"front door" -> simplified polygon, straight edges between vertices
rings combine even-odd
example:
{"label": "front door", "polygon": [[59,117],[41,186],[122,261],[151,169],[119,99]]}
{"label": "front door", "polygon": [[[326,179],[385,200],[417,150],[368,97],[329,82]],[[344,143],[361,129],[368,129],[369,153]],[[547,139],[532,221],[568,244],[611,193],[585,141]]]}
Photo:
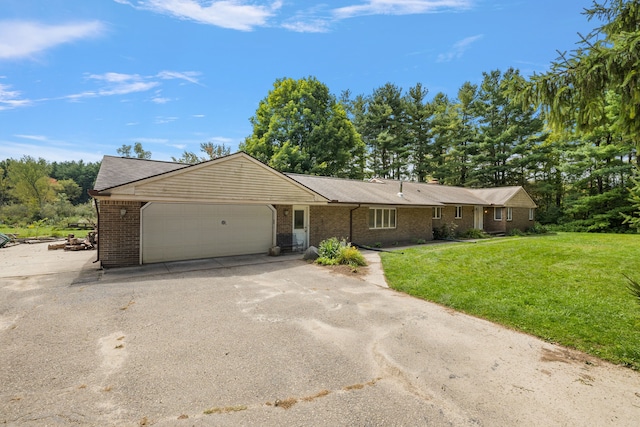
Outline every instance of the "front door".
{"label": "front door", "polygon": [[308,246],[308,232],[309,210],[308,206],[293,206],[293,237],[296,239],[293,243],[293,250],[304,251]]}
{"label": "front door", "polygon": [[482,206],[475,206],[474,213],[474,228],[476,229],[483,230],[483,219],[484,215]]}

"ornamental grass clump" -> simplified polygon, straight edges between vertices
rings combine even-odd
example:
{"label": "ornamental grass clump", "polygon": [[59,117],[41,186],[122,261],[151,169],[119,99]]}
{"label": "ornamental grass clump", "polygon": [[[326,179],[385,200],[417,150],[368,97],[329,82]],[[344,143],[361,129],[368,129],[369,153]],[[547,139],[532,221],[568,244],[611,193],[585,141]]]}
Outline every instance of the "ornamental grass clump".
{"label": "ornamental grass clump", "polygon": [[347,265],[354,269],[355,269],[359,266],[367,266],[366,261],[358,249],[354,247],[344,239],[340,240],[334,237],[321,241],[318,250],[319,257],[315,262],[322,265]]}

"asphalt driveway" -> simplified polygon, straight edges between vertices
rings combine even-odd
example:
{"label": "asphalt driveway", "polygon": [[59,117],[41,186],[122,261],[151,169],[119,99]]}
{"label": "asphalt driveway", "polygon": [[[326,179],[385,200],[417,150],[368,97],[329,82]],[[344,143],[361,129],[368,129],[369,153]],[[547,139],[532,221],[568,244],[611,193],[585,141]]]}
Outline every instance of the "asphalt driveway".
{"label": "asphalt driveway", "polygon": [[[0,252],[0,424],[36,426],[46,425],[267,426],[315,426],[338,425],[361,426],[491,426],[506,425],[585,426],[602,425],[635,426],[640,418],[640,374],[447,309],[409,297],[362,279],[338,274],[295,258],[270,259],[263,263],[229,262],[225,265],[196,263],[101,273],[92,264],[95,253],[57,253],[39,249],[23,258],[25,268],[19,269],[18,251],[11,247]],[[35,266],[48,263],[49,257],[59,257],[54,272]]]}

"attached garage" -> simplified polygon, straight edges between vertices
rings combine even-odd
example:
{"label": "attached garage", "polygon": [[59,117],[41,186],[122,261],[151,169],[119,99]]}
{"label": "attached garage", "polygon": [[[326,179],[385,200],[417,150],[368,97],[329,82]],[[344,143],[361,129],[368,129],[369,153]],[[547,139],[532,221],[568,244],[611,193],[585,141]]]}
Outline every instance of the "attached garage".
{"label": "attached garage", "polygon": [[275,209],[268,205],[206,204],[184,203],[148,203],[141,210],[141,255],[143,264],[150,263],[251,254],[266,253],[274,243],[274,223]]}
{"label": "attached garage", "polygon": [[293,229],[291,207],[296,206],[325,205],[329,200],[294,180],[276,171],[244,153],[235,154],[194,165],[107,156],[103,158],[94,189],[89,193],[95,198],[98,209],[98,258],[104,268],[129,266],[142,264],[238,255],[265,254],[278,242],[276,231],[291,240]]}

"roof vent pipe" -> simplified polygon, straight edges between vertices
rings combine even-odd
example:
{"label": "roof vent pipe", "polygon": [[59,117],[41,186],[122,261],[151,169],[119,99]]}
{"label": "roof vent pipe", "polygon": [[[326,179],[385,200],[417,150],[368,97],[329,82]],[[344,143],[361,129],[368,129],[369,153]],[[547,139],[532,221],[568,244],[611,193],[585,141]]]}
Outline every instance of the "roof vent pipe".
{"label": "roof vent pipe", "polygon": [[397,192],[398,197],[399,197],[403,198],[404,194],[403,196],[403,183],[404,182],[400,181],[400,190],[398,194]]}

